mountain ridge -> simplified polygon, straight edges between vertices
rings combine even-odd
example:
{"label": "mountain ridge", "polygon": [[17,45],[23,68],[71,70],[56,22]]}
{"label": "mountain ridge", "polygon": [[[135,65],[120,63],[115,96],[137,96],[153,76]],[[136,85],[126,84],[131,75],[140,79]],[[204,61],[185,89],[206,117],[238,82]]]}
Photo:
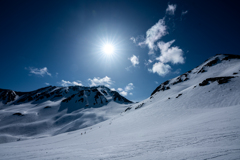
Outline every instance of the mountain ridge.
{"label": "mountain ridge", "polygon": [[[78,86],[71,86],[65,87],[49,86],[45,87],[32,91],[27,92],[15,91],[8,89],[1,89],[0,87],[0,101],[2,101],[4,105],[5,104],[14,103],[12,104],[17,105],[25,102],[29,102],[31,101],[32,103],[36,102],[45,98],[47,100],[57,100],[63,98],[66,98],[61,101],[66,103],[72,99],[75,95],[78,95],[79,97],[84,95],[83,91],[84,92],[96,92],[96,97],[94,98],[98,98],[100,95],[101,101],[104,100],[106,101],[104,102],[108,102],[108,100],[113,100],[118,102],[129,103],[133,103],[127,99],[119,94],[118,92],[110,90],[110,89],[105,86],[101,85],[99,86],[90,87]],[[96,104],[99,102],[95,99]],[[113,96],[113,98],[112,98],[108,96]],[[78,101],[80,100],[79,98]]]}
{"label": "mountain ridge", "polygon": [[[186,72],[185,73],[174,78],[166,81],[160,84],[151,94],[152,97],[156,92],[162,91],[170,89],[170,86],[172,86],[179,83],[189,80],[189,74],[197,74],[206,72],[206,71],[208,68],[213,66],[223,61],[225,61],[233,59],[240,59],[240,55],[226,54],[216,54],[215,56],[211,57],[206,60],[201,64],[193,69]],[[235,72],[235,75],[239,73]],[[235,76],[231,77],[234,78],[234,77]],[[213,76],[212,78],[214,78]]]}

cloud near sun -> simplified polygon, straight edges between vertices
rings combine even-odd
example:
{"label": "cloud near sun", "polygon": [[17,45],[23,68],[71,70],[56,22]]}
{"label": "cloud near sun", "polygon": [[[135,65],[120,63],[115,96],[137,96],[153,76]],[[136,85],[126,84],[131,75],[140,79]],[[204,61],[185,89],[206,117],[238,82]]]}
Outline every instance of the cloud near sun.
{"label": "cloud near sun", "polygon": [[[146,47],[146,45],[149,49],[148,55],[155,55],[157,51],[160,51],[160,56],[154,56],[155,58],[150,60],[150,58],[146,64],[149,66],[152,64],[152,67],[147,69],[149,72],[156,73],[161,76],[164,76],[170,72],[172,68],[171,68],[170,64],[182,64],[184,63],[183,50],[181,49],[177,46],[172,46],[172,45],[175,41],[176,40],[172,40],[168,42],[165,42],[159,40],[165,35],[169,34],[167,30],[168,27],[165,22],[166,16],[165,17],[161,19],[154,25],[149,29],[147,30],[146,34],[146,38],[145,38],[141,36],[137,36],[136,38],[132,37],[130,38],[133,42],[134,43],[141,47]],[[175,4],[169,4],[166,10],[166,15],[174,16],[177,5]]]}

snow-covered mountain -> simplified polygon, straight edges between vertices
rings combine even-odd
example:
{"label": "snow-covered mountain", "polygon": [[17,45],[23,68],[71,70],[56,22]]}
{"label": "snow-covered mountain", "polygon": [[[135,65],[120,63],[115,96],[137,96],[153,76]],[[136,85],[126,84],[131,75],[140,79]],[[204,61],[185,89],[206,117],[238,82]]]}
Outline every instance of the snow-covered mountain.
{"label": "snow-covered mountain", "polygon": [[118,92],[110,90],[110,89],[104,86],[92,87],[85,87],[77,86],[63,87],[50,86],[29,92],[18,92],[4,89],[0,89],[0,142],[6,142],[19,140],[37,136],[55,135],[61,133],[87,127],[105,120],[113,115],[122,111],[127,104],[131,104],[132,102],[121,96]]}
{"label": "snow-covered mountain", "polygon": [[[240,55],[217,55],[208,59],[204,63],[188,72],[165,82],[155,89],[149,98],[138,103],[126,104],[122,105],[116,113],[107,120],[97,124],[74,131],[44,138],[17,142],[0,144],[0,157],[4,159],[84,159],[88,160],[93,159],[132,159],[136,160],[143,159],[172,159],[194,159],[198,160],[207,159],[240,159],[240,76]],[[8,110],[4,110],[8,107],[2,104],[1,114],[11,112],[10,108],[18,106],[23,112],[25,107],[34,109],[38,106],[31,107],[24,105],[10,105]],[[25,122],[34,125],[30,121]],[[94,113],[99,112],[94,109]],[[113,106],[118,103],[114,102]],[[106,110],[110,109],[106,106]],[[77,113],[75,111],[70,113]],[[4,134],[0,131],[1,135]]]}

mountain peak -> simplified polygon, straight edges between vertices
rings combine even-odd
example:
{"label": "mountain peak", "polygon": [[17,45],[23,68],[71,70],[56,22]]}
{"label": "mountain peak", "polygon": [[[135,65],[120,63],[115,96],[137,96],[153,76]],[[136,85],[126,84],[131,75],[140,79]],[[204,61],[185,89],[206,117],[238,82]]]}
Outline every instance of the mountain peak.
{"label": "mountain peak", "polygon": [[[197,83],[200,83],[207,79],[212,78],[211,80],[216,79],[214,80],[218,80],[220,79],[216,77],[221,77],[221,79],[224,79],[224,77],[230,77],[239,73],[240,68],[238,64],[240,64],[240,55],[226,54],[218,54],[214,56],[209,58],[204,62],[200,65],[193,69],[175,78],[168,80],[161,84],[152,92],[151,96],[152,96],[158,92],[168,90],[173,86],[180,83],[191,80],[195,82],[195,79],[202,81]],[[233,69],[229,68],[229,65],[234,67]],[[225,72],[224,73],[221,71],[225,70]],[[228,79],[229,81],[229,78],[225,78]],[[215,67],[218,66],[220,67]]]}

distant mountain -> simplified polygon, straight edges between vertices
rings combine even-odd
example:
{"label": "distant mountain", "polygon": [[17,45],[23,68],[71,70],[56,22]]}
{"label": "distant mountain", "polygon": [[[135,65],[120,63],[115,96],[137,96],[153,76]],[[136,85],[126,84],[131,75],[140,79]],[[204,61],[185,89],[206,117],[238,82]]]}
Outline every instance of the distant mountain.
{"label": "distant mountain", "polygon": [[38,104],[41,103],[48,101],[57,101],[61,100],[61,106],[59,109],[59,111],[66,109],[70,112],[80,109],[84,108],[93,107],[100,107],[112,101],[119,103],[127,103],[125,104],[132,103],[132,102],[127,99],[119,94],[118,92],[110,90],[110,89],[104,86],[92,87],[73,86],[65,87],[48,86],[48,87],[41,88],[37,90],[29,92],[20,92],[4,89],[0,89],[0,102],[1,102],[6,105],[18,105],[26,103]]}
{"label": "distant mountain", "polygon": [[[105,120],[110,116],[120,113],[124,111],[125,105],[133,103],[118,93],[118,92],[110,90],[110,89],[104,86],[90,87],[75,86],[63,87],[50,86],[29,92],[21,92],[4,89],[0,89],[0,134],[10,134],[7,136],[3,136],[2,142],[10,140],[6,137],[14,135],[15,138],[19,135],[26,135],[26,137],[37,135],[43,133],[49,134],[48,128],[51,131],[50,135],[71,131],[81,128],[87,127]],[[104,110],[105,114],[96,111]],[[0,137],[0,143],[1,141],[1,135]]]}

